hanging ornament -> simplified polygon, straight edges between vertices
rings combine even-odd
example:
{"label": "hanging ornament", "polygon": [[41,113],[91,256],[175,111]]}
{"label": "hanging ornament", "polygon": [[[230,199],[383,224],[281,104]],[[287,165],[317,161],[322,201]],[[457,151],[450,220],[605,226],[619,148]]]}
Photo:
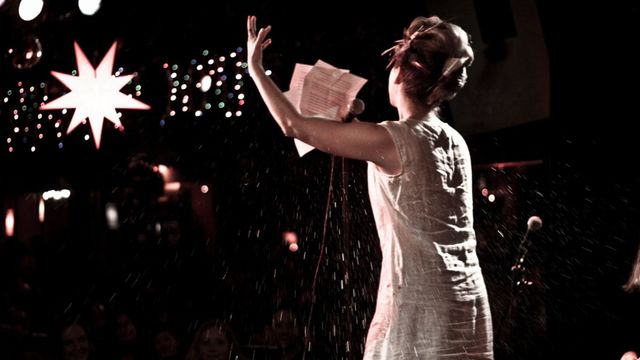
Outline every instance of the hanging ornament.
{"label": "hanging ornament", "polygon": [[134,109],[149,110],[150,106],[118,91],[132,79],[135,75],[112,76],[112,72],[117,42],[113,44],[98,66],[95,70],[84,53],[75,41],[74,46],[78,70],[78,77],[53,71],[50,73],[72,91],[40,107],[44,110],[75,108],[74,114],[67,130],[67,134],[74,130],[78,125],[88,119],[97,150],[99,149],[103,124],[105,118],[110,121],[119,129],[123,127],[116,109]]}
{"label": "hanging ornament", "polygon": [[38,37],[34,35],[29,35],[21,37],[17,41],[6,50],[6,55],[10,60],[12,65],[17,69],[21,70],[26,69],[30,69],[40,61],[43,53],[42,50],[42,45]]}

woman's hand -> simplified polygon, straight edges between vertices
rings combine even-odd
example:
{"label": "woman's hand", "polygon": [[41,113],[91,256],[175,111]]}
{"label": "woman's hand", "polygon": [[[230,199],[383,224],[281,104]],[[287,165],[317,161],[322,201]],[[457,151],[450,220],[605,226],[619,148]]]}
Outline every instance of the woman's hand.
{"label": "woman's hand", "polygon": [[248,16],[247,21],[247,61],[250,75],[252,76],[254,72],[263,70],[262,65],[263,50],[271,44],[272,40],[266,38],[271,29],[271,26],[257,30],[256,23],[256,16]]}

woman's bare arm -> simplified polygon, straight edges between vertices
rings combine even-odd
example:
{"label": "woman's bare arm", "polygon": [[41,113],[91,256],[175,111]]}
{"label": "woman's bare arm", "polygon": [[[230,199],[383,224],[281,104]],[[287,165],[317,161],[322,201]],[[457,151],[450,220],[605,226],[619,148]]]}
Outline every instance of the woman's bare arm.
{"label": "woman's bare arm", "polygon": [[389,133],[382,127],[374,123],[356,122],[347,123],[326,119],[303,116],[287,98],[272,80],[265,72],[262,63],[263,49],[271,44],[271,39],[266,38],[272,27],[256,29],[256,16],[249,16],[247,20],[248,39],[247,43],[249,71],[267,107],[284,134],[289,137],[294,137],[309,144],[322,151],[339,156],[373,162],[386,172],[391,173],[396,173],[400,171],[400,162],[395,145]]}

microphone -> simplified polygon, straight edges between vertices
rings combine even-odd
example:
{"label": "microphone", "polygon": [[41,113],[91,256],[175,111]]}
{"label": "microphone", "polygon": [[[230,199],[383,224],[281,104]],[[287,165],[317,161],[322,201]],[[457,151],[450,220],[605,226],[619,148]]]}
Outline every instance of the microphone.
{"label": "microphone", "polygon": [[524,246],[528,239],[528,237],[529,233],[538,231],[542,226],[542,221],[540,217],[534,215],[529,218],[527,222],[527,229],[519,246],[519,250]]}
{"label": "microphone", "polygon": [[[529,218],[527,222],[527,229],[520,244],[518,248],[518,257],[515,264],[512,266],[511,270],[514,271],[518,270],[524,273],[525,270],[524,263],[528,250],[525,246],[528,240],[528,237],[531,232],[535,232],[541,229],[542,225],[542,219],[538,216],[534,215]],[[515,285],[519,285],[526,281],[524,275]]]}
{"label": "microphone", "polygon": [[535,231],[539,230],[542,226],[542,221],[540,217],[534,215],[529,218],[527,222],[527,231]]}
{"label": "microphone", "polygon": [[365,103],[361,99],[355,98],[351,101],[351,102],[348,107],[348,111],[345,117],[344,118],[343,122],[348,122],[346,123],[353,121],[354,118],[359,115],[362,114],[365,108]]}

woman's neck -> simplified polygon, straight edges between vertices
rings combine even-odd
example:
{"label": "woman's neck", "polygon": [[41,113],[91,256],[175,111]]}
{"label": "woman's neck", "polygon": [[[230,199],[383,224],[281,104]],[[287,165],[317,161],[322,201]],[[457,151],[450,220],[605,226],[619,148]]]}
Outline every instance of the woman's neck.
{"label": "woman's neck", "polygon": [[415,103],[411,101],[404,97],[398,104],[397,108],[399,117],[401,121],[409,119],[414,119],[418,120],[430,118],[435,116],[434,109],[425,105]]}

